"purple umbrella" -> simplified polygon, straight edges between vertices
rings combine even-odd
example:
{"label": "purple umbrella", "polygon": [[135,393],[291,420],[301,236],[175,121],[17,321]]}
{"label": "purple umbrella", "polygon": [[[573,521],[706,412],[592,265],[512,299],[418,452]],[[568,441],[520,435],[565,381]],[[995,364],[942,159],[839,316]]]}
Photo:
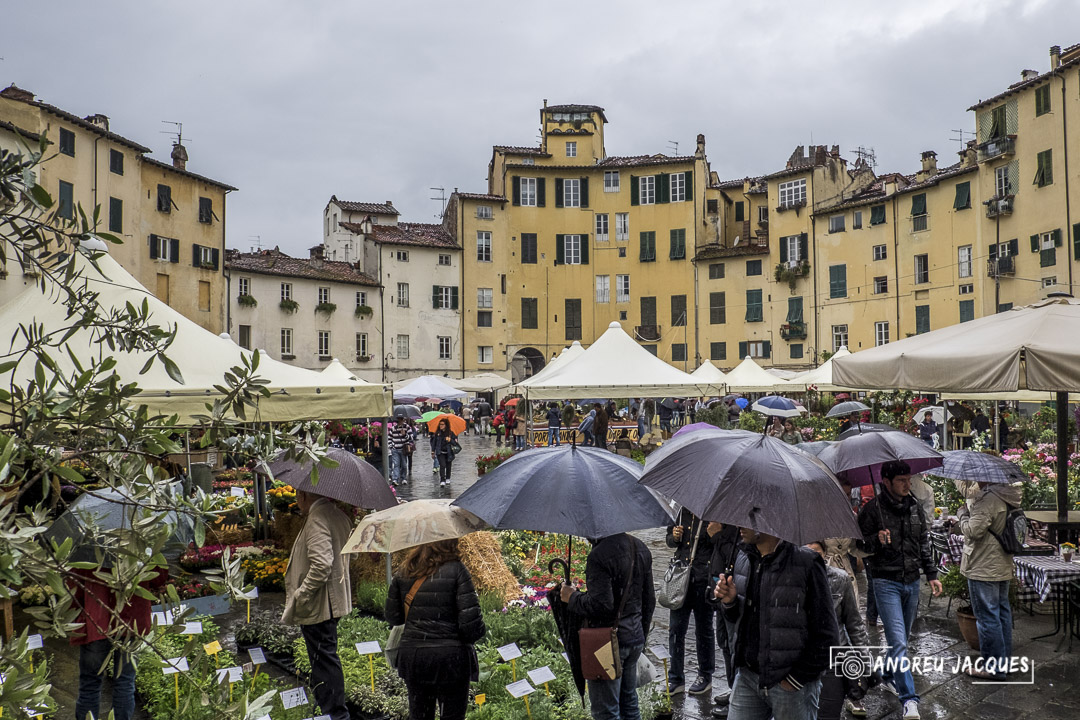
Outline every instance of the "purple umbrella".
{"label": "purple umbrella", "polygon": [[711,429],[716,429],[718,426],[703,422],[699,422],[683,426],[674,433],[673,437],[677,437],[683,434],[698,430]]}
{"label": "purple umbrella", "polygon": [[881,467],[885,462],[901,460],[908,464],[912,473],[920,473],[942,466],[943,456],[919,439],[899,431],[885,431],[854,435],[836,443],[822,451],[819,457],[835,474],[848,480],[852,487],[860,487],[881,482]]}

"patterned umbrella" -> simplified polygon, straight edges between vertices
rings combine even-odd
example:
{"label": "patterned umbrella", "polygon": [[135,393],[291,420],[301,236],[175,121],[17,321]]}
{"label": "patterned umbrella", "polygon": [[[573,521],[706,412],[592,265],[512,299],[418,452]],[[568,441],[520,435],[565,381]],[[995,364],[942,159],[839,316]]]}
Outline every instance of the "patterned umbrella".
{"label": "patterned umbrella", "polygon": [[997,484],[1011,484],[1028,480],[1027,476],[1019,466],[1009,461],[990,454],[968,450],[944,451],[943,466],[932,471],[933,475],[956,480]]}
{"label": "patterned umbrella", "polygon": [[460,537],[487,527],[486,523],[462,508],[451,506],[449,499],[423,499],[404,503],[366,516],[356,528],[342,550],[342,554],[368,552],[389,553],[415,546]]}

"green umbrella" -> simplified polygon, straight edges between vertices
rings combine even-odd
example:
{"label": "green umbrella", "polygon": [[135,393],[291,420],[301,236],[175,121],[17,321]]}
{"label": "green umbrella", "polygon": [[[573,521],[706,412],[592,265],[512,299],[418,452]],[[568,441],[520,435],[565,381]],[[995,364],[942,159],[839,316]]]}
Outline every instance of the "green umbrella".
{"label": "green umbrella", "polygon": [[441,415],[445,414],[445,411],[435,410],[423,414],[420,418],[422,422],[426,423],[435,418]]}

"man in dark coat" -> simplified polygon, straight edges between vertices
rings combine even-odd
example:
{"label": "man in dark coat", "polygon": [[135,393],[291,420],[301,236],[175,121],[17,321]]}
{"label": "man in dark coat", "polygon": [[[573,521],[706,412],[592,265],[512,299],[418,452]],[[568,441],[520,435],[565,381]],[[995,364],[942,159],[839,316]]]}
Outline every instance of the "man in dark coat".
{"label": "man in dark coat", "polygon": [[605,409],[600,403],[596,403],[593,408],[597,411],[593,430],[596,447],[606,449],[607,447],[607,440],[609,417]]}
{"label": "man in dark coat", "polygon": [[713,539],[707,532],[707,524],[684,508],[680,513],[677,523],[670,524],[667,529],[666,544],[675,549],[675,559],[686,562],[692,561],[690,579],[685,600],[682,607],[670,609],[669,630],[669,651],[672,657],[669,672],[670,693],[676,694],[686,691],[684,670],[685,640],[692,614],[695,622],[695,644],[698,676],[687,692],[694,695],[706,693],[711,689],[711,681],[715,666],[714,607],[708,600],[710,559],[713,553]]}
{"label": "man in dark coat", "polygon": [[[710,586],[707,595],[711,602],[712,579],[733,574],[733,566],[741,539],[738,527],[710,521],[705,528],[712,541],[712,548],[708,570]],[[733,681],[734,674],[726,622],[722,613],[716,612],[715,617],[715,639],[723,655],[729,687]],[[718,694],[713,698],[716,704],[711,715],[717,718],[727,718],[730,690]]]}

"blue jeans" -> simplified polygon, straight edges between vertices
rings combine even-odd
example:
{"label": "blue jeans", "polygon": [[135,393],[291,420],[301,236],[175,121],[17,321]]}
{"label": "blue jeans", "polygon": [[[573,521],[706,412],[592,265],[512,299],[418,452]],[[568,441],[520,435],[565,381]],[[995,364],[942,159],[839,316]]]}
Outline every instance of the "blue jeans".
{"label": "blue jeans", "polygon": [[882,674],[886,680],[891,681],[897,690],[901,702],[920,699],[915,692],[913,677],[910,670],[902,671],[897,663],[907,656],[908,641],[919,603],[919,579],[907,584],[875,577],[873,586],[877,604],[877,608],[889,647],[887,659],[893,661],[896,672],[891,672],[887,662]]}
{"label": "blue jeans", "polygon": [[[79,683],[75,714],[77,718],[86,719],[88,712],[96,719],[105,717],[100,714],[100,698],[103,679],[102,666],[111,648],[111,642],[105,638],[81,646],[79,661]],[[130,661],[123,662],[118,652],[114,657],[113,711],[115,715],[115,720],[132,720],[135,708],[134,694],[135,690],[135,668]]]}
{"label": "blue jeans", "polygon": [[644,417],[639,417],[637,420],[638,431],[638,435],[639,441],[646,433],[646,421]]}
{"label": "blue jeans", "polygon": [[[972,608],[976,618],[981,654],[984,659],[1001,658],[1007,663],[1012,654],[1012,615],[1009,600],[1009,581],[977,581],[968,579],[968,584]],[[1004,677],[1004,673],[995,673],[1000,677]]]}
{"label": "blue jeans", "polygon": [[691,581],[688,587],[686,599],[682,607],[670,610],[669,629],[669,651],[671,655],[669,674],[669,680],[672,687],[684,683],[685,639],[687,633],[691,615],[693,615],[695,624],[695,639],[699,676],[711,678],[715,670],[715,662],[714,607],[707,602],[704,585]]}
{"label": "blue jeans", "polygon": [[390,479],[395,484],[403,480],[405,476],[407,467],[407,458],[404,449],[395,449],[391,451],[390,464]]}
{"label": "blue jeans", "polygon": [[561,428],[557,426],[554,427],[548,426],[548,447],[560,445],[560,436]]}
{"label": "blue jeans", "polygon": [[745,667],[740,667],[737,671],[731,692],[729,704],[728,720],[815,720],[818,712],[818,701],[821,688],[821,679],[815,680],[806,684],[799,690],[789,691],[782,688],[779,683],[765,689],[759,688],[759,676]]}
{"label": "blue jeans", "polygon": [[591,713],[594,720],[640,720],[637,692],[637,662],[644,648],[644,644],[626,645],[620,644],[620,654],[623,670],[622,675],[614,680],[589,681],[588,685]]}

